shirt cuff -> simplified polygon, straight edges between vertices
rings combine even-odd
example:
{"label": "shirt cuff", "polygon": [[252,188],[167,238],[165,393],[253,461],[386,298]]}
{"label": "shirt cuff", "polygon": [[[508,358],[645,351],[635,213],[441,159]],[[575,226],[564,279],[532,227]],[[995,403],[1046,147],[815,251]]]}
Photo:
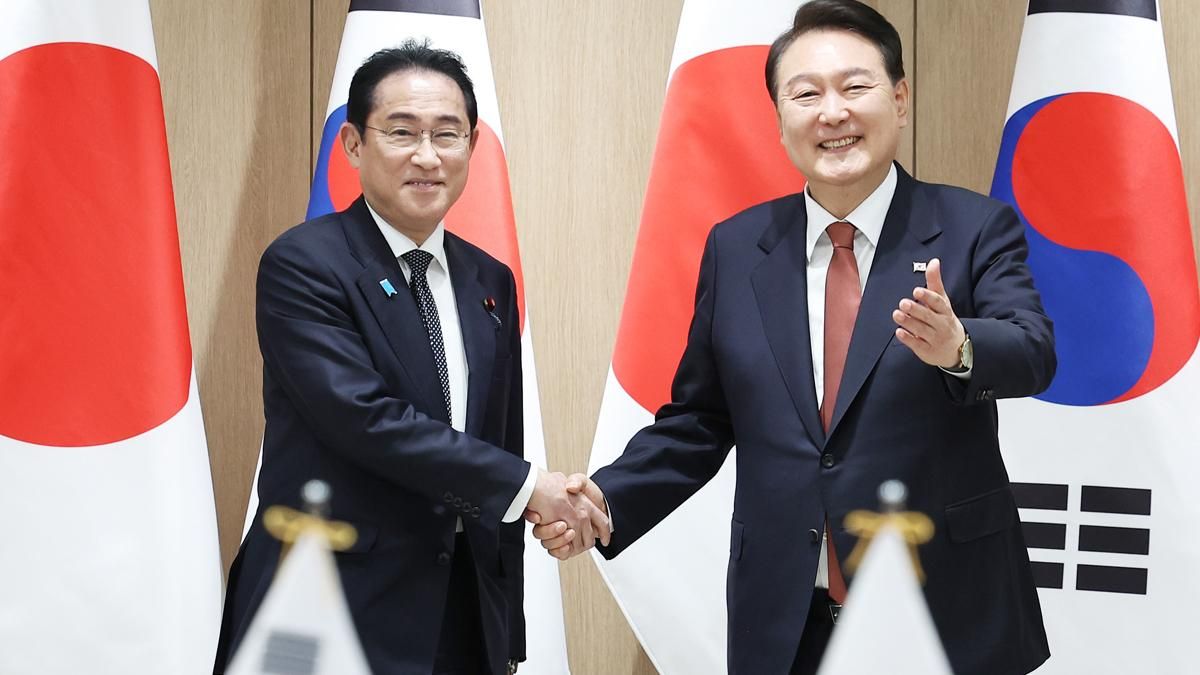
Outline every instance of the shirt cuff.
{"label": "shirt cuff", "polygon": [[958,379],[965,381],[970,379],[973,368],[969,368],[962,371],[953,371],[938,367],[941,371]]}
{"label": "shirt cuff", "polygon": [[502,518],[502,522],[507,523],[514,522],[521,518],[528,505],[533,494],[538,473],[538,467],[530,462],[529,472],[527,477],[510,506]]}

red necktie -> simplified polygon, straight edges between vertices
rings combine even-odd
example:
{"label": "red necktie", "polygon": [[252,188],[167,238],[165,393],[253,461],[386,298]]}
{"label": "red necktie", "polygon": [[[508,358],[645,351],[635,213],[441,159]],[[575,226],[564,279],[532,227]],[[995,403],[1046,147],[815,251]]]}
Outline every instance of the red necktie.
{"label": "red necktie", "polygon": [[[855,227],[848,222],[834,222],[826,228],[833,245],[833,252],[826,277],[824,327],[824,390],[820,412],[823,428],[827,433],[830,428],[850,342],[861,299],[861,289],[857,265],[853,249]],[[844,602],[846,587],[837,559],[831,529],[826,522],[829,587],[829,595],[836,604]]]}

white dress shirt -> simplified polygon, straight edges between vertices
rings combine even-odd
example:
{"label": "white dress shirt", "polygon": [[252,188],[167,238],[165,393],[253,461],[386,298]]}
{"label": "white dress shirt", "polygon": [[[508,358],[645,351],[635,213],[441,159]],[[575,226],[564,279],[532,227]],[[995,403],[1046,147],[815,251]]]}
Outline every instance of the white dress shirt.
{"label": "white dress shirt", "polygon": [[[400,265],[406,283],[411,283],[411,270],[402,255],[417,248],[432,255],[433,259],[426,273],[427,282],[437,309],[445,353],[450,391],[451,425],[456,431],[464,432],[469,413],[467,393],[468,389],[469,370],[455,296],[444,246],[445,232],[444,223],[440,223],[425,241],[419,246],[406,236],[386,223],[368,203],[368,209]],[[529,474],[514,500],[502,518],[502,522],[513,522],[521,517],[532,495],[536,482],[538,468],[530,463]],[[462,532],[462,522],[460,517],[457,522],[457,530]]]}

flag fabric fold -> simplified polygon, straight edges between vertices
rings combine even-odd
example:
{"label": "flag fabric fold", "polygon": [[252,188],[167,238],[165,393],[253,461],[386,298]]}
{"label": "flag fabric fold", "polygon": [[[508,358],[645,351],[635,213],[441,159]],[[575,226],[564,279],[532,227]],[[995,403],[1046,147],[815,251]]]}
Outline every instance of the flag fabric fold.
{"label": "flag fabric fold", "polygon": [[161,94],[150,14],[146,0],[20,0],[0,4],[0,144],[0,448],[0,512],[5,513],[5,543],[0,552],[0,673],[182,674],[210,672],[221,612],[221,567],[211,475],[191,352]]}
{"label": "flag fabric fold", "polygon": [[1038,673],[1119,672],[1184,672],[1194,668],[1190,648],[1193,609],[1200,600],[1193,572],[1200,564],[1200,543],[1190,536],[1200,516],[1193,486],[1200,482],[1200,458],[1195,451],[1200,425],[1194,406],[1200,391],[1200,297],[1160,12],[1155,0],[1098,0],[1088,3],[1030,0],[991,195],[1012,205],[1025,225],[1034,279],[1056,330],[1058,371],[1049,389],[1037,398],[1002,402],[1001,440],[1024,526],[1053,656]]}
{"label": "flag fabric fold", "polygon": [[[680,17],[659,131],[616,343],[589,462],[590,472],[615,460],[636,431],[653,421],[654,411],[669,399],[670,382],[683,350],[692,311],[702,248],[711,226],[751,205],[803,190],[804,179],[788,159],[780,143],[775,110],[764,83],[763,70],[770,43],[791,25],[798,1],[784,0],[742,3],[729,0],[686,0]],[[726,628],[725,583],[734,483],[733,452],[713,481],[612,562],[594,555],[603,576],[652,662],[665,674],[726,673]]]}
{"label": "flag fabric fold", "polygon": [[[446,228],[508,265],[515,275],[522,320],[521,346],[523,370],[525,459],[543,468],[547,464],[533,351],[503,139],[499,108],[484,22],[478,0],[352,0],[345,24],[329,98],[306,217],[311,218],[345,208],[361,193],[358,177],[340,149],[336,133],[346,118],[346,102],[352,75],[367,57],[380,49],[397,46],[407,39],[429,39],[432,47],[451,50],[461,56],[474,85],[477,102],[479,139],[472,155],[469,179],[462,195],[446,215]],[[521,665],[521,672],[533,675],[569,674],[558,565],[527,530],[525,558],[525,609],[528,660]],[[252,488],[245,530],[258,506],[256,489]]]}

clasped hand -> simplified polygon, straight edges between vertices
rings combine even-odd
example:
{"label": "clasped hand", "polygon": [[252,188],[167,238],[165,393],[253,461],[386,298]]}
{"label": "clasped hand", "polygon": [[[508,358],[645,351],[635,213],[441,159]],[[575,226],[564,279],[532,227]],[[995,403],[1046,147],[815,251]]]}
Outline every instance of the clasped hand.
{"label": "clasped hand", "polygon": [[566,560],[593,547],[597,538],[604,546],[610,542],[611,527],[604,498],[598,486],[583,474],[574,474],[568,478],[563,473],[539,471],[533,495],[524,514],[526,520],[534,524],[533,533],[552,556],[560,560]]}

